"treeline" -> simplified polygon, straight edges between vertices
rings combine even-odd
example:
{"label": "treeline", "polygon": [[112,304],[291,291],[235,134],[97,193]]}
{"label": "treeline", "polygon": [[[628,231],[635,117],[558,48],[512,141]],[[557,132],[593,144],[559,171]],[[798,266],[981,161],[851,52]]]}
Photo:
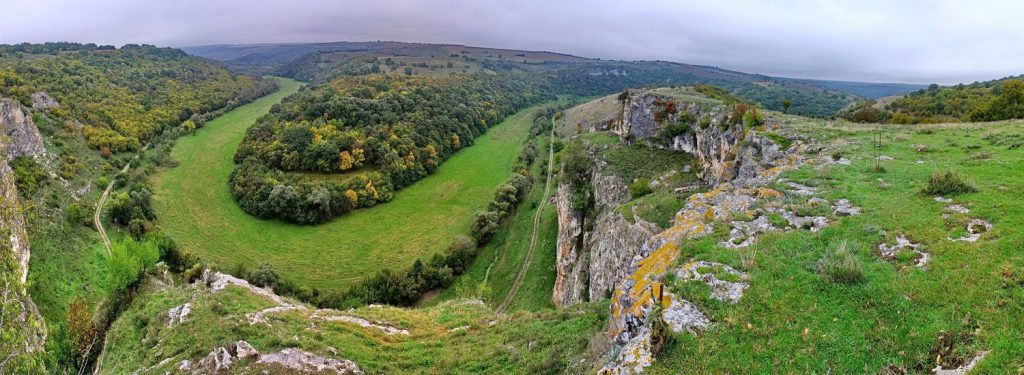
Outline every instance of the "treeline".
{"label": "treeline", "polygon": [[[396,191],[434,172],[439,164],[462,148],[472,145],[474,140],[505,117],[525,107],[554,97],[542,89],[537,77],[512,73],[456,75],[443,78],[388,76],[341,77],[329,84],[294,95],[275,107],[248,130],[235,156],[236,167],[230,178],[231,192],[246,212],[261,217],[276,217],[299,223],[319,223],[359,207],[367,207],[390,200]],[[348,173],[350,177],[334,181],[312,181],[301,176],[305,172],[330,173]]]}
{"label": "treeline", "polygon": [[1006,79],[945,87],[936,85],[911,93],[883,106],[874,101],[865,101],[839,112],[836,116],[856,122],[910,124],[925,123],[991,121],[1024,118],[1024,81],[1020,76]]}
{"label": "treeline", "polygon": [[260,265],[256,270],[250,271],[241,266],[235,268],[234,275],[245,278],[256,285],[274,288],[276,293],[291,296],[320,307],[335,308],[347,308],[377,303],[404,306],[413,305],[425,292],[446,288],[472,264],[481,248],[488,243],[507,217],[516,210],[519,204],[532,187],[530,167],[539,158],[534,136],[550,131],[554,110],[542,110],[535,113],[530,139],[519,155],[513,171],[508,180],[497,188],[487,210],[477,214],[477,219],[469,236],[459,236],[440,254],[435,254],[428,260],[416,259],[411,267],[400,271],[385,269],[345,290],[322,290],[315,288],[302,287],[283,279],[267,264]]}
{"label": "treeline", "polygon": [[217,64],[186,54],[180,50],[142,45],[127,45],[117,50],[105,46],[50,43],[42,45],[3,46],[7,50],[54,54],[44,58],[0,60],[0,95],[14,98],[31,107],[31,93],[47,92],[60,103],[62,107],[51,110],[51,115],[61,118],[81,130],[90,145],[106,155],[118,152],[139,150],[143,144],[165,129],[175,127],[190,119],[202,121],[207,119],[203,114],[249,101],[276,89],[274,80],[257,80],[250,77],[235,75]]}

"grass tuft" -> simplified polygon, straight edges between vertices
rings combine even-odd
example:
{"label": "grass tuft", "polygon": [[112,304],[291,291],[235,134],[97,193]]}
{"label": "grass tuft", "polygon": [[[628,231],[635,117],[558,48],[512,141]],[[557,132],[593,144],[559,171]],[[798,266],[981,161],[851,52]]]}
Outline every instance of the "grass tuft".
{"label": "grass tuft", "polygon": [[862,264],[846,241],[841,241],[835,248],[830,250],[819,262],[819,269],[821,274],[829,280],[835,283],[851,285],[865,282],[866,278]]}
{"label": "grass tuft", "polygon": [[928,186],[921,191],[924,195],[956,195],[966,193],[971,193],[977,191],[975,187],[955,172],[951,171],[933,173],[930,177],[928,182]]}

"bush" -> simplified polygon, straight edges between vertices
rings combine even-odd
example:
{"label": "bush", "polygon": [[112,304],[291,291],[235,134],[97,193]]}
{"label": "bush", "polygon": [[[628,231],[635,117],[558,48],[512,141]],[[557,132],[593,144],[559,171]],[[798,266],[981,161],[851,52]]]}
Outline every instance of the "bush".
{"label": "bush", "polygon": [[975,192],[976,188],[969,182],[964,180],[960,175],[951,171],[933,173],[929,179],[928,186],[923,189],[922,193],[928,195],[954,195]]}
{"label": "bush", "polygon": [[280,277],[269,263],[261,263],[258,268],[249,275],[249,281],[255,285],[261,287],[277,288],[281,283],[281,279]]}
{"label": "bush", "polygon": [[476,214],[473,227],[472,226],[473,235],[479,245],[486,244],[497,231],[500,218],[497,212],[490,211],[481,211]]}
{"label": "bush", "polygon": [[30,157],[23,157],[14,158],[10,164],[15,176],[15,183],[18,190],[21,194],[27,196],[35,193],[41,184],[45,180],[46,175],[39,163]]}
{"label": "bush", "polygon": [[862,264],[846,241],[844,241],[826,254],[819,262],[819,270],[827,279],[835,283],[846,284],[855,284],[863,282],[866,280]]}
{"label": "bush", "polygon": [[629,185],[629,190],[631,195],[633,199],[639,198],[653,192],[648,179],[639,178]]}

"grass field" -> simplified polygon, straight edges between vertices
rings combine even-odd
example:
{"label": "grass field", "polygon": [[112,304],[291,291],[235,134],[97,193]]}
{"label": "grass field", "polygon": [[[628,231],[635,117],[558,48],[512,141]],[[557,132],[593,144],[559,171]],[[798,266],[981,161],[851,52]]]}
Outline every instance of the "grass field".
{"label": "grass field", "polygon": [[[534,216],[540,204],[544,190],[544,183],[541,177],[546,169],[546,157],[533,164],[531,171],[534,183],[527,197],[502,228],[481,252],[469,269],[438,297],[433,303],[462,298],[481,298],[492,307],[497,306],[508,293],[527,254]],[[520,289],[508,307],[508,311],[523,310],[535,311],[545,308],[552,308],[551,295],[555,279],[555,269],[557,226],[557,213],[554,205],[547,205],[541,215],[537,236],[537,247]],[[537,137],[538,150],[548,150],[548,137]],[[482,292],[480,284],[486,285]]]}
{"label": "grass field", "polygon": [[156,211],[159,218],[158,225],[184,249],[229,270],[240,263],[252,268],[267,261],[286,279],[313,287],[335,287],[345,285],[385,268],[402,269],[419,257],[427,257],[442,250],[458,235],[468,234],[474,214],[489,202],[496,187],[506,180],[528,133],[534,108],[518,112],[477,139],[475,144],[450,158],[432,175],[398,192],[393,201],[368,209],[357,210],[324,224],[315,226],[298,225],[252,217],[241,210],[227,189],[227,181],[233,167],[232,156],[246,129],[275,103],[299,87],[299,82],[284,80],[279,92],[237,109],[207,124],[194,135],[180,139],[171,156],[181,164],[177,167],[160,172],[154,182]]}
{"label": "grass field", "polygon": [[[1015,145],[1024,142],[1024,122],[914,126],[830,124],[817,120],[792,118],[805,134],[829,141],[830,150],[852,160],[852,164],[801,168],[787,174],[790,179],[819,188],[826,200],[848,199],[863,209],[861,215],[842,219],[818,233],[798,231],[783,235],[767,235],[749,251],[757,256],[749,272],[751,287],[736,306],[707,299],[707,291],[682,284],[679,292],[699,306],[715,323],[714,328],[697,336],[683,334],[665,350],[649,373],[827,373],[878,373],[889,364],[912,373],[928,373],[941,361],[946,368],[957,367],[982,351],[991,351],[973,373],[1020,373],[1024,367],[1024,266],[1022,213],[1024,209],[1024,171],[1020,167],[1024,151]],[[864,282],[849,284],[831,282],[817,271],[818,261],[844,241],[863,268]],[[933,172],[952,170],[972,181],[978,192],[950,196],[952,203],[941,203],[920,192]],[[889,261],[879,256],[878,243],[892,244],[899,233],[924,246],[933,258],[926,269],[918,269],[908,259]],[[722,262],[742,268],[737,252],[716,246],[717,238],[707,238],[683,251],[697,258]],[[970,218],[988,219],[994,226],[977,243],[955,242],[946,238],[962,235],[964,222]],[[955,202],[972,210],[969,214],[952,213],[944,207]],[[882,161],[883,172],[874,171],[876,153],[893,158]],[[877,150],[872,147],[872,134],[881,133],[884,145]]]}

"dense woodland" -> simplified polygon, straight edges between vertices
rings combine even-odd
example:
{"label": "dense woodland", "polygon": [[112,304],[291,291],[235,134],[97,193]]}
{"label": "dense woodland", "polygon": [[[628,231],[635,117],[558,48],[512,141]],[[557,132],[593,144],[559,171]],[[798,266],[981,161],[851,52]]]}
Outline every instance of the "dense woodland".
{"label": "dense woodland", "polygon": [[945,87],[932,85],[927,88],[913,92],[883,106],[879,105],[873,101],[864,101],[839,113],[838,116],[857,122],[889,122],[901,124],[955,122],[993,121],[1020,118],[1024,118],[1024,77],[1011,77],[1004,79]]}
{"label": "dense woodland", "polygon": [[[373,75],[369,76],[343,76],[329,84],[306,90],[287,99],[249,129],[235,156],[237,167],[230,180],[231,191],[247,212],[262,217],[277,217],[300,223],[318,223],[358,207],[368,207],[391,199],[394,192],[432,173],[440,163],[462,148],[472,145],[473,140],[506,116],[527,106],[553,96],[540,89],[536,78],[514,73],[455,75],[439,78]],[[342,179],[313,182],[296,172],[341,173]]]}
{"label": "dense woodland", "polygon": [[49,43],[42,45],[26,44],[0,47],[0,96],[13,97],[30,107],[32,93],[42,91],[54,97],[62,106],[52,114],[66,119],[69,127],[80,127],[89,144],[106,154],[140,149],[144,143],[168,128],[178,126],[195,128],[195,122],[186,122],[201,114],[226,107],[232,107],[273,90],[273,81],[235,75],[212,62],[185,54],[182,50],[141,45],[127,45],[119,49],[91,44]]}

